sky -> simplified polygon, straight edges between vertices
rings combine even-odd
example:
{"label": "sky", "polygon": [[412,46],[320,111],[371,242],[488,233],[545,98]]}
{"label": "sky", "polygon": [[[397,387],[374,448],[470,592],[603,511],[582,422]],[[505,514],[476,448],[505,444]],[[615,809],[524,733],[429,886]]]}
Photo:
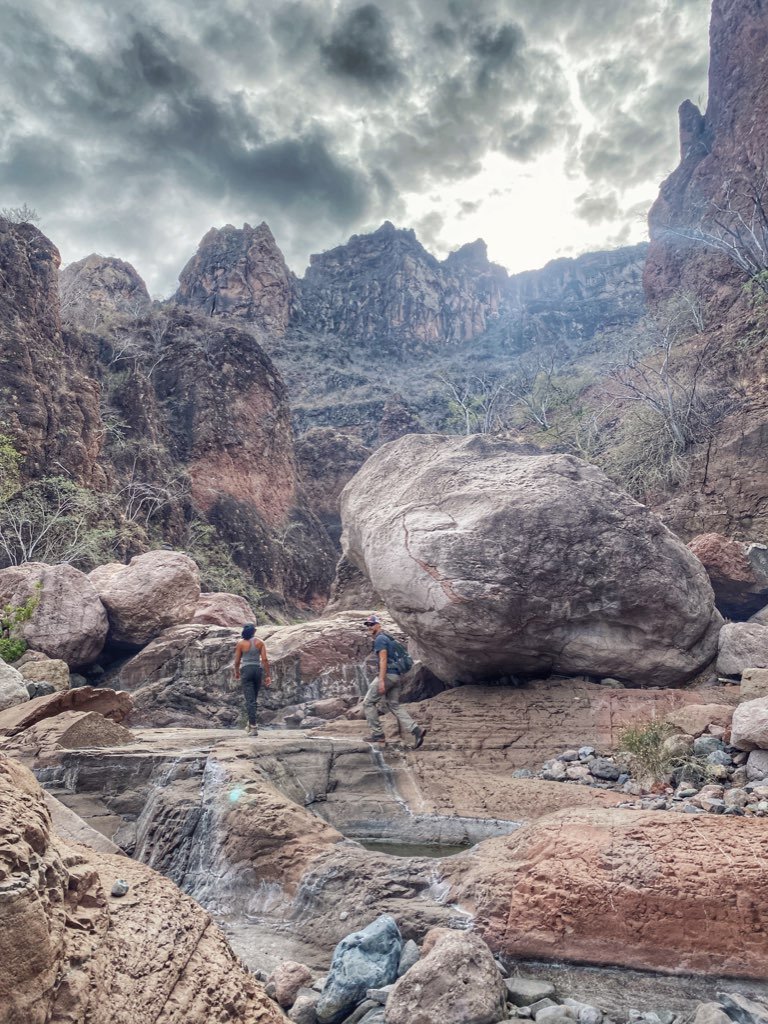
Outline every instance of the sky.
{"label": "sky", "polygon": [[463,243],[484,237],[491,258],[514,272],[538,267],[553,258],[640,241],[647,236],[645,216],[662,180],[678,162],[677,106],[686,98],[706,105],[709,0],[386,0],[131,0],[2,0],[0,15],[0,208],[30,204],[67,263],[94,252],[131,261],[157,298],[172,293],[179,273],[210,226],[268,223],[293,270],[302,275],[310,256],[388,221],[414,229],[425,247],[441,258]]}

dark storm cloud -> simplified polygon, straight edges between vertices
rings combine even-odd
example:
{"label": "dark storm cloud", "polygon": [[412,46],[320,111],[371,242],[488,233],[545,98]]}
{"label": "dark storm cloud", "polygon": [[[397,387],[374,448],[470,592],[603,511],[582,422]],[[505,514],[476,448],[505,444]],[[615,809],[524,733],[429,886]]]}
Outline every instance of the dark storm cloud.
{"label": "dark storm cloud", "polygon": [[[0,12],[0,206],[34,202],[53,238],[67,248],[100,248],[135,260],[164,290],[210,223],[268,220],[290,261],[300,269],[309,252],[337,243],[350,233],[402,215],[405,195],[439,196],[441,188],[468,180],[494,153],[522,165],[551,152],[586,183],[576,209],[588,223],[625,215],[607,199],[632,183],[653,186],[675,158],[675,107],[688,95],[697,100],[704,82],[706,0],[441,0],[400,0],[362,4],[353,0],[265,0],[245,6],[241,0],[137,0],[120,7],[97,0],[6,0]],[[447,209],[431,200],[421,226],[435,243],[451,229]],[[574,101],[574,82],[591,122],[584,128]],[[471,215],[474,202],[452,202],[453,217]]]}
{"label": "dark storm cloud", "polygon": [[391,30],[380,8],[371,2],[353,9],[346,14],[332,31],[328,40],[321,48],[330,71],[341,76],[345,76],[366,84],[391,84],[400,77],[398,56],[393,47]]}

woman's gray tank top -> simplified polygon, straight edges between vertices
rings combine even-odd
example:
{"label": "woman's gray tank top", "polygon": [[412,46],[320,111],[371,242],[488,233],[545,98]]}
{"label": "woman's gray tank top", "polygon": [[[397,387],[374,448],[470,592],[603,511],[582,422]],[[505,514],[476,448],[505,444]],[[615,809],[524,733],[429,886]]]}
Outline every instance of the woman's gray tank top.
{"label": "woman's gray tank top", "polygon": [[261,656],[259,648],[255,646],[256,642],[255,638],[250,641],[250,647],[242,654],[241,661],[241,665],[261,665]]}

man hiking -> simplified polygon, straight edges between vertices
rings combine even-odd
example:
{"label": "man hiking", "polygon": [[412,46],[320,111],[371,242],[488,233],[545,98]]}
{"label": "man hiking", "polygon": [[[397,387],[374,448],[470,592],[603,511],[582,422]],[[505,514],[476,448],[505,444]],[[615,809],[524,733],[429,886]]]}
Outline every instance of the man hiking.
{"label": "man hiking", "polygon": [[[412,663],[404,647],[383,631],[380,617],[371,614],[364,622],[374,640],[373,650],[378,659],[378,673],[376,678],[372,680],[364,699],[363,704],[365,715],[371,734],[364,739],[368,742],[382,743],[386,741],[379,717],[378,708],[391,711],[397,720],[399,733],[403,736],[403,729],[412,733],[415,739],[414,748],[420,748],[426,735],[426,730],[420,727],[400,704],[400,689],[401,677]],[[403,654],[408,661],[404,665]]]}
{"label": "man hiking", "polygon": [[265,644],[260,639],[255,637],[256,628],[254,624],[249,623],[243,626],[241,635],[242,639],[235,645],[234,676],[241,684],[245,700],[248,722],[246,733],[250,735],[258,735],[256,715],[258,693],[263,680],[265,687],[271,686],[270,667],[268,661]]}

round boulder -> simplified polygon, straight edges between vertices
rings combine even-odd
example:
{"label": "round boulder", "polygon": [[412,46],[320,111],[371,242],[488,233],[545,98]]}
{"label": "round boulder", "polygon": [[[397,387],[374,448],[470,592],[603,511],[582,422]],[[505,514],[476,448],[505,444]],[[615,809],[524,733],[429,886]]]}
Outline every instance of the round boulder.
{"label": "round boulder", "polygon": [[49,565],[31,562],[0,570],[0,604],[20,605],[37,596],[38,602],[30,619],[17,627],[18,634],[25,639],[29,646],[51,658],[63,660],[72,669],[92,663],[102,651],[107,637],[108,623],[106,610],[88,577],[68,564]]}
{"label": "round boulder", "polygon": [[415,642],[419,656],[436,675],[448,682],[470,682],[516,674],[531,675],[551,672],[612,677],[638,685],[678,685],[693,677],[715,657],[722,619],[715,608],[711,585],[701,562],[650,511],[623,492],[599,470],[569,455],[543,454],[499,438],[409,435],[378,450],[345,488],[342,497],[344,555],[365,572],[397,622]]}
{"label": "round boulder", "polygon": [[246,623],[255,622],[255,615],[249,604],[242,596],[225,592],[201,593],[191,622],[224,627],[240,627]]}
{"label": "round boulder", "polygon": [[24,679],[17,670],[0,659],[0,712],[29,700],[29,694]]}
{"label": "round boulder", "polygon": [[318,1024],[340,1024],[364,998],[368,989],[384,987],[397,979],[399,960],[402,948],[402,940],[396,921],[389,915],[382,915],[366,927],[345,937],[335,948],[330,969],[316,1008]]}
{"label": "round boulder", "polygon": [[200,596],[199,572],[196,563],[184,553],[162,550],[156,550],[134,557],[128,565],[113,563],[101,566],[92,571],[89,578],[107,610],[109,617],[109,640],[116,645],[131,648],[143,646],[167,628],[192,621]]}

